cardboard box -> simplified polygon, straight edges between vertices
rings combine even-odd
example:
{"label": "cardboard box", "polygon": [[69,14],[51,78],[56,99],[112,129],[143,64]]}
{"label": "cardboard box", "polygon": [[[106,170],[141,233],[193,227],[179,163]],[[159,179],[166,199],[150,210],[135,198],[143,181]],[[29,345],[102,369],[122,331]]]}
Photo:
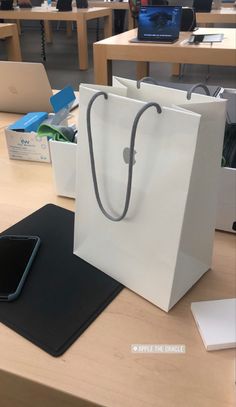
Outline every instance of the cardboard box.
{"label": "cardboard box", "polygon": [[55,186],[57,195],[75,198],[75,189],[76,167],[76,154],[77,144],[73,143],[65,142],[50,140],[49,144],[53,170]]}
{"label": "cardboard box", "polygon": [[[59,125],[67,126],[67,119],[70,109],[76,98],[72,88],[69,86],[49,98],[54,110],[54,114],[48,116],[48,114],[44,112],[30,112],[9,126],[5,131],[7,146],[8,148],[9,158],[13,159],[46,162],[51,162],[49,143],[47,137],[38,137],[37,133],[35,132],[45,119],[49,118],[49,123],[52,125]],[[15,130],[14,132],[11,128]]]}
{"label": "cardboard box", "polygon": [[233,225],[236,226],[236,168],[229,168],[225,167],[221,169],[221,173],[219,189],[217,214],[216,229],[232,232],[236,234],[236,230],[233,230]]}
{"label": "cardboard box", "polygon": [[36,132],[32,132],[28,133],[24,132],[17,132],[6,128],[5,133],[8,150],[9,158],[12,159],[33,161],[46,162],[51,162],[50,154],[49,145],[47,137],[38,137]]}

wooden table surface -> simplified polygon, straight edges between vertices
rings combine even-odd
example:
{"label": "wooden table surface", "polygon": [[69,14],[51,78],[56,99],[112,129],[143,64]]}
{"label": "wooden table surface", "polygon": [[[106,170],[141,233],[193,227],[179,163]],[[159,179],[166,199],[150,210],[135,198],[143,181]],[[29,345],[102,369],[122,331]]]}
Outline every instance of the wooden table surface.
{"label": "wooden table surface", "polygon": [[20,45],[19,40],[18,32],[16,24],[10,24],[0,23],[0,39],[5,39],[6,43],[8,59],[14,61],[22,61]]}
{"label": "wooden table surface", "polygon": [[221,8],[228,8],[226,7],[231,8],[236,7],[236,1],[232,2],[221,2]]}
{"label": "wooden table surface", "polygon": [[[104,18],[104,38],[112,36],[112,20],[111,9],[99,7],[94,7],[86,9],[81,9],[73,8],[73,10],[69,12],[59,12],[54,8],[49,9],[42,7],[34,7],[30,9],[25,8],[12,10],[0,10],[0,19],[24,20],[57,21],[75,21],[77,25],[77,33],[78,55],[79,67],[82,71],[88,69],[88,49],[87,26],[87,22],[93,19]],[[49,37],[51,36],[50,27],[47,25],[47,32]]]}
{"label": "wooden table surface", "polygon": [[225,7],[220,8],[222,9],[216,10],[212,9],[210,13],[206,13],[198,12],[196,14],[196,20],[198,24],[209,24],[213,23],[213,24],[217,23],[224,24],[236,24],[236,8],[232,7],[231,8]]}
{"label": "wooden table surface", "polygon": [[137,79],[144,77],[149,75],[149,62],[166,62],[180,64],[180,63],[216,65],[236,66],[236,29],[232,28],[200,28],[194,32],[198,34],[205,33],[224,33],[224,38],[222,42],[208,43],[202,43],[198,45],[188,44],[188,40],[191,34],[188,32],[181,32],[178,41],[172,44],[141,43],[130,43],[131,39],[137,37],[137,30],[134,29],[98,42],[94,43],[93,47],[94,57],[94,79],[97,84],[111,84],[112,68],[112,61],[115,60],[133,61],[137,62]]}
{"label": "wooden table surface", "polygon": [[[167,314],[131,291],[125,288],[73,345],[59,358],[52,357],[4,325],[0,323],[0,391],[1,407],[90,407],[94,406],[123,407],[235,407],[234,350],[226,350],[206,352],[190,310],[191,301],[230,298],[235,296],[236,237],[232,234],[216,232],[212,270],[205,274],[174,308]],[[57,197],[54,190],[51,164],[9,160],[3,130],[0,130],[0,230],[2,231],[45,204],[51,202],[72,210],[74,209],[74,200]],[[185,344],[186,354],[137,354],[130,352],[133,343],[147,344]],[[0,129],[13,121],[19,116],[0,113]]]}
{"label": "wooden table surface", "polygon": [[129,4],[128,2],[110,1],[101,1],[88,0],[89,6],[96,7],[105,7],[109,8],[113,10],[126,10],[128,15],[127,17],[128,19],[127,24],[128,22],[128,28],[129,30],[133,28],[134,27],[133,23],[134,24],[132,16],[130,10]]}

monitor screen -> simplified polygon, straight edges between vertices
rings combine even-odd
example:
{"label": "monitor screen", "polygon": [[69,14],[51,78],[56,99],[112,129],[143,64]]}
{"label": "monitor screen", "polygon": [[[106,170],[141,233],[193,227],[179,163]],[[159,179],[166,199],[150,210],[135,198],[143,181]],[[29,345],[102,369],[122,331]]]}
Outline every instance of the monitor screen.
{"label": "monitor screen", "polygon": [[167,41],[178,38],[180,29],[182,8],[177,6],[172,7],[168,6],[142,6],[140,9],[138,21],[138,40],[159,41]]}

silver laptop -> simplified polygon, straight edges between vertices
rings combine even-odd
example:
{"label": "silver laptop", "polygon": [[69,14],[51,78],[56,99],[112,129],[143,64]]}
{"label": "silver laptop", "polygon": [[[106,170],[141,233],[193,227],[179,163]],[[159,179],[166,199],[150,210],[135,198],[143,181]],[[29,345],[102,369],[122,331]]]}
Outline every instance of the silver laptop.
{"label": "silver laptop", "polygon": [[[26,113],[35,111],[52,112],[53,110],[50,102],[50,98],[53,94],[46,71],[42,63],[37,63],[0,61],[0,111],[4,112],[21,113]],[[76,102],[72,107],[72,108],[76,107]]]}

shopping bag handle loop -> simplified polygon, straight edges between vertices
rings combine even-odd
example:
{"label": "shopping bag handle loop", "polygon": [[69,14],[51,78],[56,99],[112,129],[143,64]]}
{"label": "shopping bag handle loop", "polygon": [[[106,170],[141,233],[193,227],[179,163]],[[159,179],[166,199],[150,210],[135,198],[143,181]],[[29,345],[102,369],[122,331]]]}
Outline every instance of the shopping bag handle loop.
{"label": "shopping bag handle loop", "polygon": [[137,81],[137,88],[140,89],[141,85],[142,82],[146,82],[156,85],[158,85],[158,82],[152,77],[146,76],[148,77],[143,77],[143,78]]}
{"label": "shopping bag handle loop", "polygon": [[[211,96],[210,93],[209,89],[206,85],[202,83],[197,83],[199,84],[196,84],[189,89],[187,93],[187,99],[190,100],[193,92],[198,88],[200,87],[200,88],[204,89],[205,92],[207,96]],[[140,89],[142,81],[143,82],[147,82],[156,85],[158,85],[158,82],[152,77],[146,76],[148,77],[143,77],[143,78],[137,81],[137,88]]]}
{"label": "shopping bag handle loop", "polygon": [[123,211],[121,215],[115,217],[107,212],[102,204],[99,192],[94,155],[91,125],[91,110],[93,105],[95,101],[99,96],[103,96],[107,101],[108,97],[108,94],[102,91],[96,93],[90,100],[88,104],[87,111],[87,129],[89,149],[91,169],[94,188],[96,199],[99,207],[104,216],[110,220],[117,222],[122,220],[126,215],[129,208],[132,186],[133,164],[134,159],[134,155],[135,141],[137,129],[138,124],[141,117],[146,110],[154,106],[159,114],[162,112],[160,105],[156,103],[152,102],[146,104],[139,110],[134,119],[131,132],[130,145],[130,153],[128,171],[128,176],[125,202]]}
{"label": "shopping bag handle loop", "polygon": [[191,100],[192,92],[193,94],[194,90],[200,87],[200,88],[204,89],[205,92],[207,96],[211,96],[210,93],[209,89],[205,84],[199,83],[195,85],[190,88],[187,93],[187,99],[190,100]]}

